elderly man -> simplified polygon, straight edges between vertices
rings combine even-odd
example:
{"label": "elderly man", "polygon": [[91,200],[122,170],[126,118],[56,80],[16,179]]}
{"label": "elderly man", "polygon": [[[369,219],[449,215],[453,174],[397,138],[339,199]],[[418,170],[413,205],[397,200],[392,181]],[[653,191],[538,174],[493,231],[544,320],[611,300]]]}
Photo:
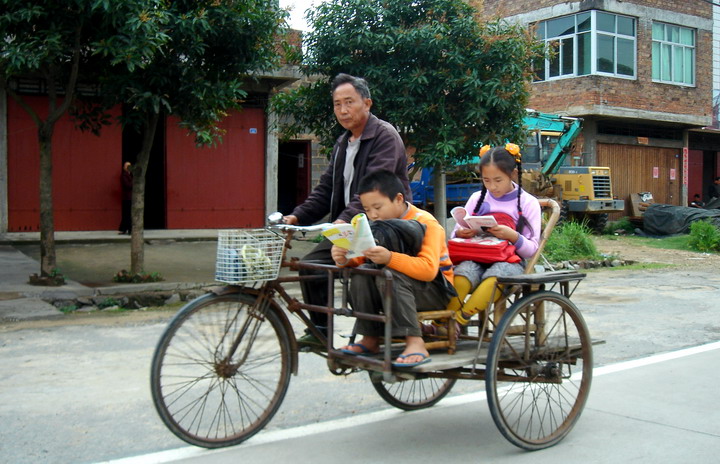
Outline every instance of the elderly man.
{"label": "elderly man", "polygon": [[[370,112],[372,101],[368,84],[364,79],[340,73],[333,80],[331,86],[334,113],[339,123],[346,131],[337,140],[333,148],[330,164],[305,202],[295,208],[291,214],[284,217],[287,224],[311,224],[320,220],[329,214],[331,222],[349,222],[351,218],[363,210],[356,192],[359,180],[369,173],[379,170],[388,170],[396,174],[405,188],[405,198],[412,199],[407,174],[407,162],[404,144],[393,126],[379,119]],[[327,281],[317,280],[302,283],[303,300],[308,304],[326,306],[328,301]],[[324,239],[316,248],[304,257],[301,261],[322,264],[334,264],[330,254],[332,243]],[[322,342],[309,331],[297,341],[302,346],[323,347]],[[311,312],[311,320],[322,334],[326,334],[327,315]],[[305,275],[312,274],[309,270],[300,272]]]}

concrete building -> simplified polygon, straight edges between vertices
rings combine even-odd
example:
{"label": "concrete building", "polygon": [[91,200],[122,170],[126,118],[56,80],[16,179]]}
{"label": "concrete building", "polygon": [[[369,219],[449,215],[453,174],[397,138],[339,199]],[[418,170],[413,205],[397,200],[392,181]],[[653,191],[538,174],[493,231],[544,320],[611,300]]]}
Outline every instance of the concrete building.
{"label": "concrete building", "polygon": [[651,192],[656,202],[683,205],[697,193],[703,195],[712,178],[720,174],[720,136],[717,113],[720,100],[720,55],[718,49],[718,9],[705,0],[674,1],[670,0],[522,0],[518,1],[484,0],[484,17],[498,17],[530,26],[537,37],[553,50],[553,55],[536,66],[537,79],[532,85],[531,107],[540,111],[584,118],[584,131],[577,143],[573,161],[577,164],[611,166],[614,193],[629,206],[628,198],[631,193]]}

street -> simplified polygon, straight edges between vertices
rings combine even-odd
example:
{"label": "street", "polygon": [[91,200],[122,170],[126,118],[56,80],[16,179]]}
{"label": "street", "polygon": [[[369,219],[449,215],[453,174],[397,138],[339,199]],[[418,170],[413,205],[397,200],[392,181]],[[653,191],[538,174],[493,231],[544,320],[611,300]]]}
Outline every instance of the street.
{"label": "street", "polygon": [[[151,403],[148,377],[153,348],[172,310],[143,312],[77,314],[62,320],[13,322],[0,325],[0,452],[3,462],[22,463],[86,463],[106,461],[188,447],[163,426]],[[593,338],[605,340],[605,344],[595,346],[595,367],[709,343],[720,340],[720,312],[716,311],[720,277],[705,270],[636,270],[594,271],[579,286],[572,299],[583,312]],[[364,374],[338,378],[329,373],[322,358],[309,354],[301,354],[299,375],[293,379],[283,405],[267,427],[254,440],[285,429],[371,413],[386,414],[389,407],[375,392]],[[518,451],[496,432],[486,406],[473,404],[470,419],[480,414],[482,430],[467,430],[468,435],[480,434],[506,456],[517,456]],[[585,415],[566,441],[552,449],[560,451],[566,446],[575,452],[583,447],[583,441],[574,441],[573,435],[608,426],[603,420],[593,425]],[[453,396],[485,391],[480,382],[460,381],[446,401],[452,401]],[[429,447],[422,452],[428,462],[447,456],[447,449]],[[676,391],[677,395],[692,395],[693,384],[682,384],[688,391]],[[250,463],[268,456],[258,447]],[[703,417],[678,418],[679,422],[705,422]],[[417,421],[430,421],[432,413],[422,412]],[[596,384],[589,397],[603,397]],[[437,430],[447,430],[451,425],[446,423]],[[391,441],[381,440],[382,446],[390,446]],[[714,444],[720,435],[715,427]],[[350,331],[347,319],[342,327]],[[449,432],[454,438],[460,432]]]}

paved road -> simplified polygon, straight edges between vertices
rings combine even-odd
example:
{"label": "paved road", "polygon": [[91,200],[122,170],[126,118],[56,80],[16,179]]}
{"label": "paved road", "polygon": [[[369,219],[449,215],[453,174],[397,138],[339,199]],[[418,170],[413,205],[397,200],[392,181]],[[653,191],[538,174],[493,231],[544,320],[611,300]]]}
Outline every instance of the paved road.
{"label": "paved road", "polygon": [[118,461],[114,464],[136,464],[153,462],[202,463],[261,463],[270,458],[278,462],[334,463],[350,455],[354,462],[435,463],[448,459],[452,462],[471,462],[553,464],[569,462],[597,463],[620,462],[687,463],[717,463],[717,453],[720,448],[720,409],[711,406],[717,401],[717,370],[720,366],[720,342],[696,348],[612,365],[596,369],[591,395],[580,420],[565,440],[555,447],[536,452],[526,452],[515,448],[503,438],[495,427],[482,394],[465,395],[446,400],[434,408],[410,413],[387,410],[315,425],[267,433],[236,447],[217,451],[201,450],[191,447]]}
{"label": "paved road", "polygon": [[[0,455],[5,463],[88,463],[187,448],[161,424],[152,407],[148,385],[149,357],[171,311],[154,313],[107,316],[75,316],[62,322],[4,323],[0,325]],[[720,311],[716,311],[720,276],[699,271],[618,271],[592,272],[572,298],[583,311],[593,336],[608,342],[595,348],[596,365],[602,366],[720,340]],[[708,386],[716,387],[718,367],[706,358],[688,373],[668,366],[651,386],[671,385],[666,390],[649,390],[638,382],[646,377],[639,368],[637,378],[618,380],[625,388],[614,392],[610,399],[603,394],[605,380],[598,378],[591,395],[591,413],[584,416],[567,441],[548,453],[562,453],[567,459],[593,451],[591,444],[613,448],[614,443],[631,441],[632,422],[618,425],[606,420],[611,416],[637,417],[636,423],[656,420],[662,433],[637,435],[635,457],[646,447],[662,446],[672,434],[686,430],[703,434],[718,451],[716,431],[690,425],[706,423],[714,404],[700,395]],[[327,372],[322,358],[302,354],[299,377],[293,378],[285,401],[276,417],[258,438],[288,429],[372,413],[387,414],[387,405],[378,397],[363,374],[338,379]],[[396,445],[411,438],[392,438],[403,429],[401,421],[392,434],[371,426],[376,443],[368,448],[379,456],[391,453],[435,461],[446,458],[455,446],[460,450],[486,450],[492,456],[527,456],[506,443],[495,430],[485,405],[457,406],[459,413],[471,411],[465,419],[450,415],[431,431],[425,417],[435,414],[431,411],[409,416],[418,429],[410,447]],[[648,419],[636,401],[641,398],[652,400],[647,410],[666,411],[668,401],[696,401],[694,407],[677,407],[661,419]],[[343,444],[351,437],[369,437],[369,429],[350,427],[334,433],[316,435],[325,439],[329,436]],[[266,461],[280,445],[255,445],[251,455]],[[484,390],[483,383],[459,382],[454,391],[461,395]],[[439,433],[446,438],[423,441],[430,433]],[[353,454],[337,451],[335,461]],[[294,462],[310,462],[300,455]],[[625,410],[612,409],[615,402]]]}

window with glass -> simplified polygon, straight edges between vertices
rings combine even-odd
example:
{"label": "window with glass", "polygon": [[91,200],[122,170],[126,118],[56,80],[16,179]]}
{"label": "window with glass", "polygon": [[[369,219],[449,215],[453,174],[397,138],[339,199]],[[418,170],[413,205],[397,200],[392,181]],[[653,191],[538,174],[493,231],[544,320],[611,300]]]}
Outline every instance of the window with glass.
{"label": "window with glass", "polygon": [[695,86],[695,31],[692,29],[664,23],[654,22],[652,30],[652,81],[692,86]]}
{"label": "window with glass", "polygon": [[630,78],[636,78],[636,22],[635,18],[595,10],[591,10],[576,14],[539,22],[537,26],[537,35],[551,52],[549,57],[542,61],[536,68],[537,79],[542,80],[581,76],[591,74],[599,74]]}

